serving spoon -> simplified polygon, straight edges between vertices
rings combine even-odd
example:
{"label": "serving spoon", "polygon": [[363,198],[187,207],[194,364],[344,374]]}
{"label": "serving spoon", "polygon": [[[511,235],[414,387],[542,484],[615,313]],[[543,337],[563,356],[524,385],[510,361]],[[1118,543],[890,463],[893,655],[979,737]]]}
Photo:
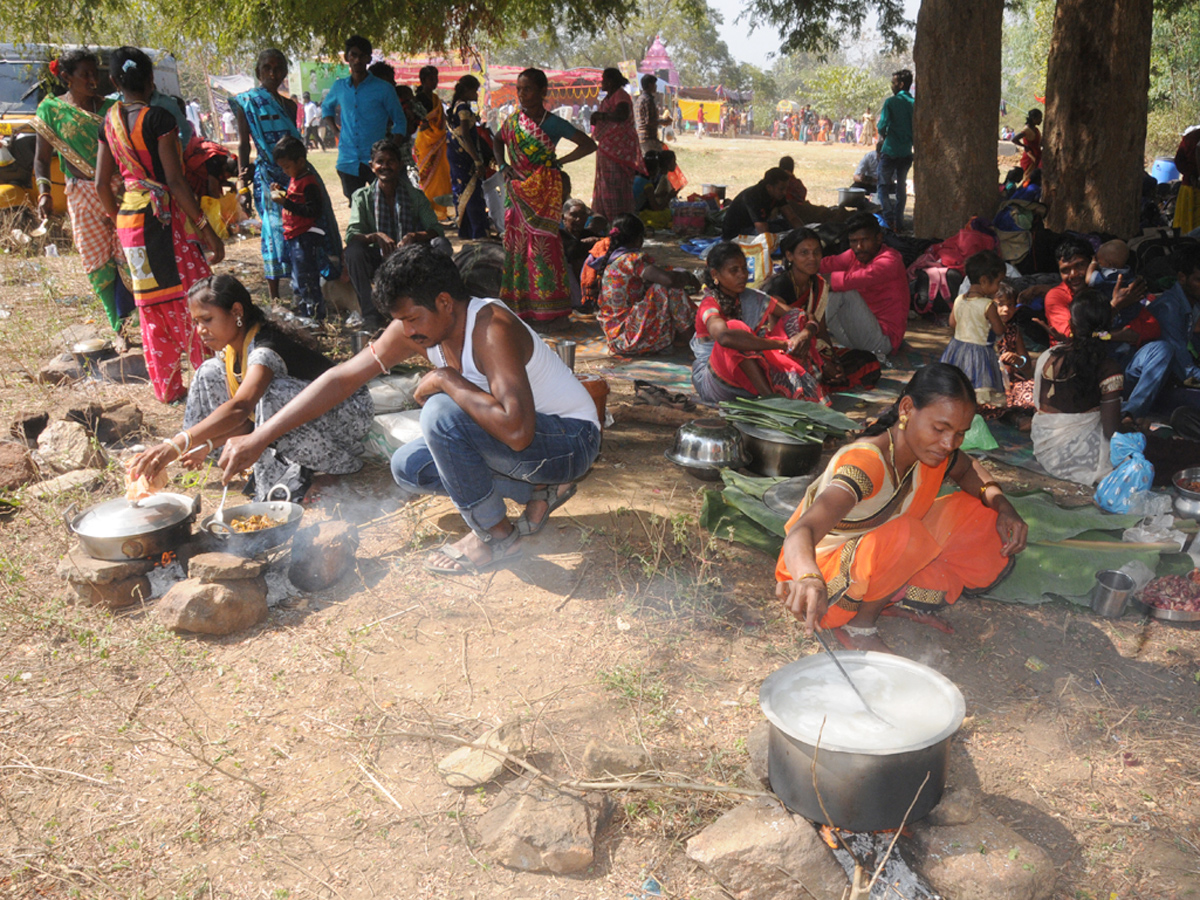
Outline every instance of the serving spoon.
{"label": "serving spoon", "polygon": [[[884,718],[874,710],[859,690],[827,641],[820,626],[814,626],[814,634],[824,650],[831,658],[837,669],[852,689],[868,713],[890,727],[894,727],[893,723]],[[829,600],[829,605],[833,605],[845,590],[844,589]]]}
{"label": "serving spoon", "polygon": [[224,523],[223,514],[223,510],[230,485],[225,484],[220,503],[213,517],[213,521]]}

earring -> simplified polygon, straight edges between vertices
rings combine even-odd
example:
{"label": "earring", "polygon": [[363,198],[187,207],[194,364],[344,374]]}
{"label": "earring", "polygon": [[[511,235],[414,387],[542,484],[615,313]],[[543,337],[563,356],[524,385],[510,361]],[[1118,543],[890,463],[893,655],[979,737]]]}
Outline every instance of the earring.
{"label": "earring", "polygon": [[900,431],[904,431],[906,428],[908,417],[907,415],[901,415],[899,418],[898,427]]}
{"label": "earring", "polygon": [[236,320],[236,326],[240,328],[241,327],[243,326],[243,320],[241,316],[239,316]]}

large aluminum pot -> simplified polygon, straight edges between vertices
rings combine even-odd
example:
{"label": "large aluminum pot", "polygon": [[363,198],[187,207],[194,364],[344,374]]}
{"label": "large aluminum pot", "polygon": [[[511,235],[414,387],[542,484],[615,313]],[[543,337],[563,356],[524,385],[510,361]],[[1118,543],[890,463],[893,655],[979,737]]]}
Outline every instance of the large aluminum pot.
{"label": "large aluminum pot", "polygon": [[[768,771],[772,789],[790,810],[814,821],[860,832],[899,828],[914,797],[921,791],[909,816],[909,822],[925,817],[940,801],[946,781],[950,744],[964,717],[965,704],[959,688],[933,669],[900,657],[882,653],[849,651],[837,655],[858,685],[866,681],[867,667],[873,680],[882,678],[905,684],[928,716],[922,724],[937,729],[913,740],[908,739],[921,730],[908,732],[903,710],[876,702],[873,708],[899,728],[876,748],[865,746],[865,742],[844,742],[830,722],[833,716],[857,713],[854,701],[839,704],[822,720],[820,714],[796,717],[796,704],[813,707],[805,695],[797,692],[798,679],[815,678],[829,682],[829,691],[851,689],[824,671],[834,669],[826,654],[813,655],[777,670],[765,680],[760,692],[760,703],[771,725],[768,749]],[[815,779],[821,798],[814,787],[813,761],[816,757]]]}
{"label": "large aluminum pot", "polygon": [[63,515],[68,532],[77,537],[83,550],[92,558],[116,561],[131,559],[156,558],[188,541],[191,535],[191,526],[200,511],[201,497],[190,498],[179,494],[163,492],[133,503],[121,498],[102,503],[74,516],[75,506],[70,507]]}
{"label": "large aluminum pot", "polygon": [[[256,556],[287,541],[299,528],[304,511],[300,504],[292,502],[290,491],[283,485],[276,485],[271,490],[266,501],[243,504],[221,510],[219,519],[215,515],[206,517],[201,524],[201,529],[214,539],[222,551],[246,557]],[[237,519],[261,515],[266,516],[276,524],[253,532],[237,532],[228,524]]]}
{"label": "large aluminum pot", "polygon": [[804,442],[771,428],[735,421],[735,426],[742,435],[749,458],[746,468],[754,474],[767,477],[781,477],[792,478],[808,474],[820,459],[823,447],[820,442]]}

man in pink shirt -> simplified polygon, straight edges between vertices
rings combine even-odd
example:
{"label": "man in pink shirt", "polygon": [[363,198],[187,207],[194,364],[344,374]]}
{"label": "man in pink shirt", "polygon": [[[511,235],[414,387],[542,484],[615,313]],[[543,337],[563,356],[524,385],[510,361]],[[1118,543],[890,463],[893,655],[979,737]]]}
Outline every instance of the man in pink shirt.
{"label": "man in pink shirt", "polygon": [[819,271],[828,278],[830,290],[826,315],[829,332],[837,345],[871,352],[882,362],[901,345],[906,329],[910,299],[907,271],[900,254],[894,249],[884,246],[882,228],[872,213],[859,212],[847,221],[847,232],[851,249],[839,255],[823,258]]}

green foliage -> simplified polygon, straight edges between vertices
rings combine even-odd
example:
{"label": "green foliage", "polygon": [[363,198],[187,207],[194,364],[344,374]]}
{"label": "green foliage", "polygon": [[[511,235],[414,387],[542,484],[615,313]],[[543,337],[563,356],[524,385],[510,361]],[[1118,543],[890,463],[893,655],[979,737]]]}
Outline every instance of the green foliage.
{"label": "green foliage", "polygon": [[1001,95],[1008,107],[1008,117],[1004,122],[1019,132],[1023,126],[1025,114],[1028,110],[1041,106],[1035,98],[1046,96],[1046,71],[1051,39],[1055,5],[1055,0],[1029,0],[1020,9],[1009,11],[1004,18]]}
{"label": "green foliage", "polygon": [[1169,16],[1159,9],[1155,17],[1151,64],[1150,110],[1148,118],[1147,151],[1148,155],[1173,155],[1183,130],[1200,121],[1200,7],[1186,6]]}
{"label": "green foliage", "polygon": [[828,53],[847,35],[858,37],[863,33],[865,22],[872,13],[877,17],[877,27],[887,49],[892,52],[900,52],[906,47],[913,22],[904,18],[904,0],[748,0],[744,13],[751,21],[769,25],[777,29],[782,39],[781,51],[787,53],[801,51]]}

